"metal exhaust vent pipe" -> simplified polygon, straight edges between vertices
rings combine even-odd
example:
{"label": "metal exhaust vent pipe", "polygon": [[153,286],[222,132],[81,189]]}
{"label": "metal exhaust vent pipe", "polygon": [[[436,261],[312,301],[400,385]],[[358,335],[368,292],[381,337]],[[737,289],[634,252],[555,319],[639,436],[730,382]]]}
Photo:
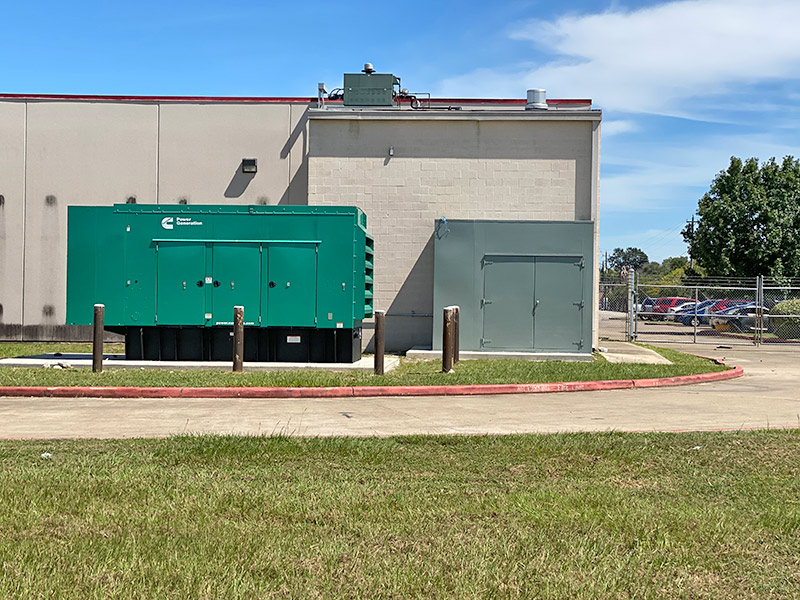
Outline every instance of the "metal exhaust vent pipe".
{"label": "metal exhaust vent pipe", "polygon": [[525,108],[527,110],[546,110],[548,107],[546,101],[546,89],[529,89],[527,92],[527,102]]}

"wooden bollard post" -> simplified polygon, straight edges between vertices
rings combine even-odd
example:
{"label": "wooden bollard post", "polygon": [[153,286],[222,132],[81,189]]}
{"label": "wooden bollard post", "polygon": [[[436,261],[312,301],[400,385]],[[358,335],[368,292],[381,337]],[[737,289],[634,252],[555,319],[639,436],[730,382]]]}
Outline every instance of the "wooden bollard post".
{"label": "wooden bollard post", "polygon": [[455,311],[454,316],[454,364],[457,364],[460,360],[460,336],[459,332],[460,324],[460,306],[454,306]]}
{"label": "wooden bollard post", "polygon": [[244,331],[244,319],[243,315],[244,311],[244,306],[234,306],[233,331],[233,372],[243,372]]}
{"label": "wooden bollard post", "polygon": [[94,304],[93,336],[92,365],[93,372],[98,373],[102,372],[102,368],[104,335],[104,304]]}
{"label": "wooden bollard post", "polygon": [[382,310],[377,310],[373,312],[375,317],[374,352],[374,374],[383,376],[384,372],[385,333],[385,317],[386,311]]}
{"label": "wooden bollard post", "polygon": [[454,311],[453,307],[445,307],[443,310],[443,327],[442,360],[442,372],[448,373],[453,369],[454,349]]}

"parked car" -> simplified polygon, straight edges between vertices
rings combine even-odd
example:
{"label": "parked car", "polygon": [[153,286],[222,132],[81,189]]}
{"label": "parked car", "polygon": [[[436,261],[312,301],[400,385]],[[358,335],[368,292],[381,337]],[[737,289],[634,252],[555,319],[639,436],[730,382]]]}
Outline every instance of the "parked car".
{"label": "parked car", "polygon": [[750,307],[744,305],[737,305],[717,311],[711,314],[709,322],[713,329],[719,331],[731,331],[732,329],[729,321],[734,317],[733,312],[741,310],[742,308],[747,309]]}
{"label": "parked car", "polygon": [[645,297],[641,303],[637,305],[637,313],[639,318],[643,320],[647,320],[651,319],[652,315],[650,315],[657,300],[656,298]]}
{"label": "parked car", "polygon": [[694,301],[689,301],[676,304],[668,309],[666,313],[665,319],[671,321],[676,321],[676,314],[681,311],[688,310],[693,310],[693,308],[697,303]]}
{"label": "parked car", "polygon": [[[741,305],[737,305],[716,313],[711,318],[711,325],[715,330],[740,332],[750,334],[754,332],[757,324],[757,305],[753,302]],[[766,331],[769,326],[769,310],[765,307],[761,307],[763,316],[763,327]]]}
{"label": "parked car", "polygon": [[752,303],[752,301],[743,299],[721,299],[714,305],[712,307],[710,312],[715,313],[737,306],[746,305],[744,304]]}
{"label": "parked car", "polygon": [[677,311],[674,319],[686,326],[690,326],[704,324],[708,324],[710,308],[720,300],[718,299],[708,299],[697,304],[696,307],[692,305],[684,309]]}
{"label": "parked car", "polygon": [[682,303],[694,301],[690,298],[682,297],[663,297],[658,298],[652,309],[652,313],[651,318],[654,320],[663,320],[665,315],[670,308]]}

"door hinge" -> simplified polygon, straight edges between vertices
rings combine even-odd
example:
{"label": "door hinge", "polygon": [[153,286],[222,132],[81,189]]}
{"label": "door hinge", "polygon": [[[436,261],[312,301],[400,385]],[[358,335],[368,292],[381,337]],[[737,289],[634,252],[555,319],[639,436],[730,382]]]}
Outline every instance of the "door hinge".
{"label": "door hinge", "polygon": [[584,341],[583,339],[579,339],[581,340],[577,342],[573,342],[573,344],[578,346],[580,348],[584,345]]}
{"label": "door hinge", "polygon": [[486,346],[484,345],[490,344],[492,340],[490,339],[485,338],[481,338],[480,341],[480,343],[481,347]]}
{"label": "door hinge", "polygon": [[317,323],[317,317],[315,316],[314,321],[315,326]]}
{"label": "door hinge", "polygon": [[481,298],[481,307],[482,309],[485,305],[492,304],[492,301],[485,298]]}
{"label": "door hinge", "polygon": [[580,260],[576,265],[581,269],[585,268],[585,261],[582,257]]}
{"label": "door hinge", "polygon": [[580,310],[584,308],[584,302],[583,300],[578,302],[573,302],[573,305],[578,306]]}

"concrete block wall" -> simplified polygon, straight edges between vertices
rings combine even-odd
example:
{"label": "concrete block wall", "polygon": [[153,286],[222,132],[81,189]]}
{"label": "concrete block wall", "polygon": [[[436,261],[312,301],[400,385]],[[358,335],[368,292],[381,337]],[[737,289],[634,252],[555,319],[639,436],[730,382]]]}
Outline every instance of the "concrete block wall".
{"label": "concrete block wall", "polygon": [[376,238],[375,307],[387,310],[387,349],[397,351],[432,344],[432,312],[443,307],[433,307],[433,236],[436,228],[447,228],[441,218],[519,220],[592,220],[592,148],[593,124],[590,120],[557,122],[522,119],[516,122],[455,120],[447,122],[358,120],[311,114],[309,168],[309,204],[360,206],[368,216],[368,228]]}

